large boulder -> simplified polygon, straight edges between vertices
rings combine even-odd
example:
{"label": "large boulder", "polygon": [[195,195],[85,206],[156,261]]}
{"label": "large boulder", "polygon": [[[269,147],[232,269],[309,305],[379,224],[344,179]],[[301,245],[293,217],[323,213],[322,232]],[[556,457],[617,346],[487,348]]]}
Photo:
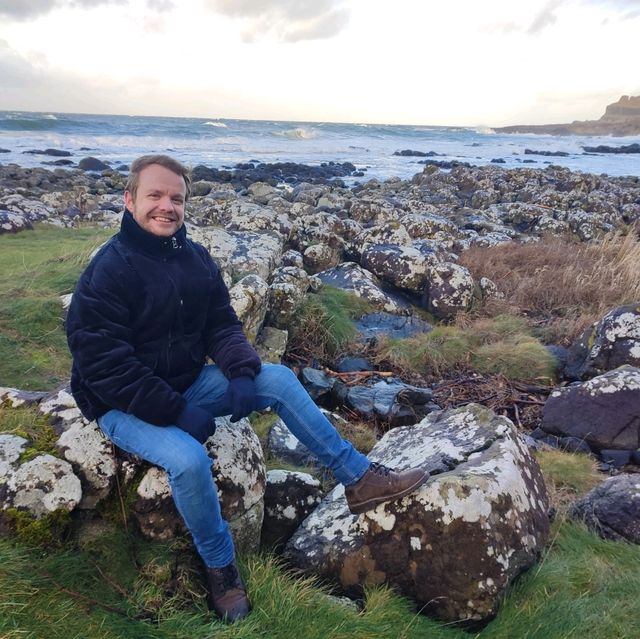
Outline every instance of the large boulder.
{"label": "large boulder", "polygon": [[108,496],[115,482],[116,468],[112,445],[99,429],[96,422],[90,422],[83,417],[72,396],[65,388],[51,394],[40,403],[39,411],[49,419],[59,437],[55,445],[61,456],[71,464],[74,472],[82,482],[82,500],[77,506],[82,509],[91,509]]}
{"label": "large boulder", "polygon": [[423,290],[427,281],[427,275],[429,271],[429,266],[436,264],[431,258],[412,246],[402,246],[386,244],[375,244],[367,247],[363,252],[361,258],[361,265],[383,280],[399,288],[407,289],[417,293]]}
{"label": "large boulder", "polygon": [[640,475],[621,474],[607,479],[574,504],[571,510],[572,516],[584,520],[587,525],[604,538],[622,541],[624,540],[640,544]]}
{"label": "large boulder", "polygon": [[435,265],[429,267],[427,276],[428,282],[427,289],[425,293],[425,306],[437,319],[451,319],[457,312],[468,310],[472,305],[474,290],[474,282],[468,268],[449,262]]}
{"label": "large boulder", "polygon": [[352,262],[344,262],[336,267],[321,272],[316,275],[324,284],[342,289],[366,300],[374,307],[380,310],[401,315],[410,313],[410,306],[406,301],[396,294],[384,289],[378,279],[369,271]]}
{"label": "large boulder", "polygon": [[625,364],[640,366],[640,304],[636,303],[615,308],[605,315],[603,319],[588,328],[572,346],[569,352],[569,357],[565,370],[565,375],[568,379],[585,380],[596,376]]}
{"label": "large boulder", "polygon": [[612,449],[634,451],[640,447],[640,369],[629,366],[623,366],[582,383],[575,383],[552,392],[544,406],[541,426],[546,432],[563,437],[573,437],[586,441],[591,448],[598,451]]}
{"label": "large boulder", "polygon": [[205,246],[224,272],[228,273],[236,281],[249,274],[255,274],[267,281],[270,274],[280,261],[283,248],[283,238],[275,233],[260,233],[245,231],[228,232],[222,228],[212,227],[195,227],[189,226],[189,235],[191,239]]}
{"label": "large boulder", "polygon": [[365,585],[388,583],[417,602],[421,609],[445,621],[486,622],[494,615],[508,586],[516,576],[536,561],[549,534],[548,497],[539,467],[510,421],[479,405],[472,405],[431,414],[415,426],[397,428],[388,432],[368,456],[372,459],[400,469],[420,465],[434,472],[449,470],[434,476],[414,493],[400,500],[386,502],[359,516],[349,513],[341,484],[335,488],[303,523],[287,545],[285,555],[292,564],[307,573],[338,581],[348,593],[360,595]]}
{"label": "large boulder", "polygon": [[[227,418],[216,418],[217,427],[215,435],[206,442],[207,453],[215,462],[213,473],[217,485],[222,513],[229,524],[236,546],[240,552],[255,552],[259,546],[263,515],[266,472],[263,453],[258,439],[246,419],[232,425]],[[166,473],[160,469],[151,466],[146,472],[138,487],[133,509],[133,513],[142,533],[149,538],[160,539],[169,539],[184,528],[173,501]]]}

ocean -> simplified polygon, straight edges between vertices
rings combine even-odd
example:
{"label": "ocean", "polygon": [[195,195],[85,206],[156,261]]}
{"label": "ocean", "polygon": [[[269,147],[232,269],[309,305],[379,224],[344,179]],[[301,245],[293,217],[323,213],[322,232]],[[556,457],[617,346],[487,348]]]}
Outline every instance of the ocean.
{"label": "ocean", "polygon": [[[422,170],[419,157],[394,156],[393,152],[407,149],[435,154],[432,159],[440,161],[458,161],[478,165],[488,164],[497,159],[504,160],[499,166],[543,168],[550,164],[565,166],[573,170],[615,176],[627,175],[640,176],[640,154],[585,154],[582,146],[620,146],[640,142],[640,137],[568,136],[498,134],[488,128],[301,122],[165,117],[155,117],[0,111],[0,148],[10,152],[0,152],[0,164],[15,163],[25,167],[44,166],[58,158],[26,153],[31,150],[53,148],[69,151],[74,163],[86,156],[94,156],[113,165],[129,164],[135,157],[147,153],[168,153],[189,165],[203,164],[212,168],[231,167],[239,162],[294,162],[316,165],[329,161],[350,162],[365,173],[365,177],[344,180],[354,182],[372,178],[385,179],[396,176],[405,179]],[[569,153],[564,158],[525,154],[525,150]]]}

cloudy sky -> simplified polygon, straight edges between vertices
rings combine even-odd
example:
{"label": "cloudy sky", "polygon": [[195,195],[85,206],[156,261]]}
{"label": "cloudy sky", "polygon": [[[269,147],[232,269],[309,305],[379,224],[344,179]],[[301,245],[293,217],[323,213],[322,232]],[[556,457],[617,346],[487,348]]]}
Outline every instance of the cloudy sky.
{"label": "cloudy sky", "polygon": [[623,94],[640,95],[638,43],[640,32],[640,0],[252,0],[0,0],[0,109],[45,111],[324,121],[467,125],[562,122],[600,117],[606,105]]}

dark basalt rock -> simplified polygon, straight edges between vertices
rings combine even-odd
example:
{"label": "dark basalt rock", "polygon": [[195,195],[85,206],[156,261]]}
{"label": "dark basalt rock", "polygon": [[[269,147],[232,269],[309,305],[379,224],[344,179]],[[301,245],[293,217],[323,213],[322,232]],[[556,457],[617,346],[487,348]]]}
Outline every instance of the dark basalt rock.
{"label": "dark basalt rock", "polygon": [[99,172],[110,168],[108,164],[94,157],[89,156],[81,159],[77,166],[84,171],[92,171]]}
{"label": "dark basalt rock", "polygon": [[571,510],[571,516],[584,520],[587,525],[603,538],[621,541],[624,540],[640,544],[640,475],[634,474],[621,474],[607,479],[574,504]]}
{"label": "dark basalt rock", "polygon": [[605,145],[591,146],[582,146],[583,150],[588,153],[610,153],[617,154],[640,153],[640,143],[634,143],[632,144],[615,147]]}
{"label": "dark basalt rock", "polygon": [[341,358],[337,364],[336,368],[338,372],[350,372],[373,371],[374,369],[373,365],[367,360],[361,357],[347,357]]}
{"label": "dark basalt rock", "polygon": [[12,152],[8,149],[0,148],[0,153],[9,153]]}
{"label": "dark basalt rock", "polygon": [[593,449],[598,451],[610,449],[632,451],[640,448],[640,413],[637,408],[640,404],[640,369],[629,366],[623,366],[619,368],[582,383],[576,383],[554,391],[549,397],[543,409],[542,428],[548,433],[562,437],[575,437],[586,442]]}
{"label": "dark basalt rock", "polygon": [[568,157],[571,153],[559,151],[535,150],[529,149],[525,149],[524,152],[525,155],[536,155],[550,157]]}
{"label": "dark basalt rock", "polygon": [[444,154],[440,154],[433,151],[425,152],[407,149],[400,151],[396,151],[392,154],[395,156],[412,157],[430,157],[441,156]]}
{"label": "dark basalt rock", "polygon": [[44,150],[30,150],[22,152],[26,154],[45,155],[57,157],[69,157],[73,154],[68,151],[57,149],[53,149],[49,148]]}

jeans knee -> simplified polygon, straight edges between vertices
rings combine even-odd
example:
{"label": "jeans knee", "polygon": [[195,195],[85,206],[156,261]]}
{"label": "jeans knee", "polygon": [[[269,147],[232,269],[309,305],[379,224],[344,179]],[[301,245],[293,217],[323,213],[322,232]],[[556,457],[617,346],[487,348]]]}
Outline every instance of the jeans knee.
{"label": "jeans knee", "polygon": [[211,469],[212,459],[208,456],[204,447],[199,445],[190,449],[179,451],[172,460],[170,468],[167,469],[172,479],[184,479],[193,481],[197,481],[203,478],[208,478],[211,474]]}

